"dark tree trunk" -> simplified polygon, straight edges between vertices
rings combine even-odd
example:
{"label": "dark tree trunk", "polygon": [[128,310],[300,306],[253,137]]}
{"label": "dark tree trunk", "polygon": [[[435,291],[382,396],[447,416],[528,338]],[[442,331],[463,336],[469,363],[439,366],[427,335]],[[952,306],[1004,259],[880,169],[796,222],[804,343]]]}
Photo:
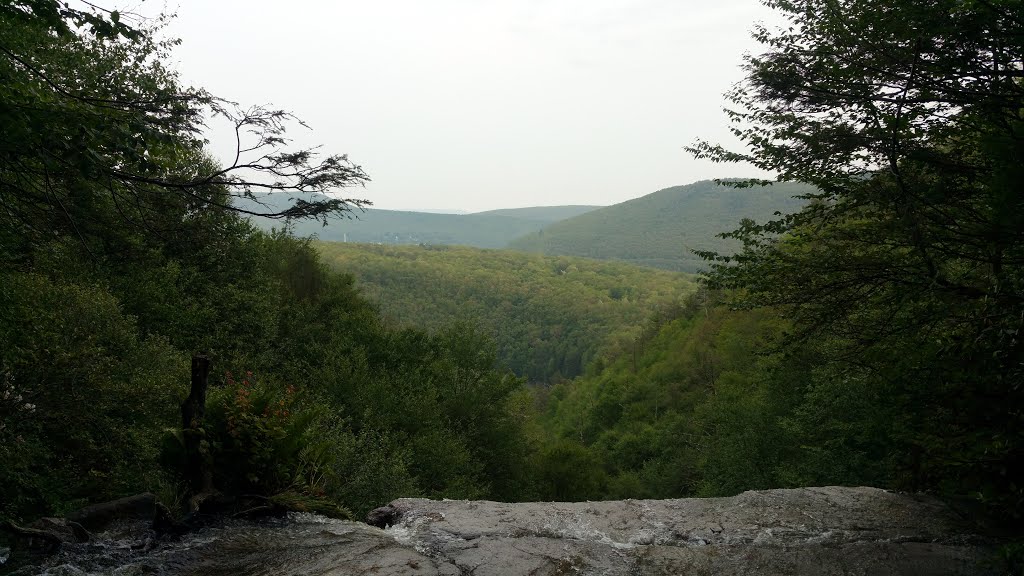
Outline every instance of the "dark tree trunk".
{"label": "dark tree trunk", "polygon": [[185,451],[184,474],[193,495],[207,494],[213,492],[212,471],[212,464],[209,452],[209,446],[205,443],[206,435],[204,427],[206,396],[210,366],[209,358],[200,355],[192,357],[190,394],[181,406],[183,435]]}

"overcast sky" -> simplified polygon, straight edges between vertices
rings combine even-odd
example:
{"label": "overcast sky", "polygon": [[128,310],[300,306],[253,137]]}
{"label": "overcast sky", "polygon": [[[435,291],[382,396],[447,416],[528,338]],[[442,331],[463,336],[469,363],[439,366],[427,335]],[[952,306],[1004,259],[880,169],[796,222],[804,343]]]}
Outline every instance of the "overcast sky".
{"label": "overcast sky", "polygon": [[[699,137],[729,143],[722,94],[739,79],[742,53],[759,51],[748,32],[756,21],[774,23],[774,15],[755,0],[365,0],[361,1],[171,0],[166,7],[178,15],[168,32],[184,41],[174,52],[183,81],[242,104],[272,104],[292,111],[313,128],[291,132],[301,144],[322,144],[326,152],[347,154],[369,174],[373,182],[357,193],[379,208],[477,210],[538,205],[585,204],[609,205],[675,185],[716,177],[754,175],[751,169],[696,161],[681,149]],[[215,130],[211,135],[214,154],[226,159],[234,144]]]}

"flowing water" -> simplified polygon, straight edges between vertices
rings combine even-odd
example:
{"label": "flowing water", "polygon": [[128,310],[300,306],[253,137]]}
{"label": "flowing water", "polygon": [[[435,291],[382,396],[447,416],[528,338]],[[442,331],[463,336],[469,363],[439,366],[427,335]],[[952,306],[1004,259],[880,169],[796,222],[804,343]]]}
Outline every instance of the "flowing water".
{"label": "flowing water", "polygon": [[[379,545],[381,538],[387,538],[386,532],[358,523],[334,520],[310,514],[291,514],[287,520],[272,520],[260,523],[229,522],[178,538],[158,538],[143,524],[122,524],[114,529],[96,535],[92,542],[81,544],[65,544],[57,554],[33,565],[24,566],[10,573],[17,575],[83,576],[88,575],[225,575],[279,576],[329,572],[331,567],[344,565],[352,554],[352,549],[367,551]],[[358,546],[362,540],[367,546]]]}

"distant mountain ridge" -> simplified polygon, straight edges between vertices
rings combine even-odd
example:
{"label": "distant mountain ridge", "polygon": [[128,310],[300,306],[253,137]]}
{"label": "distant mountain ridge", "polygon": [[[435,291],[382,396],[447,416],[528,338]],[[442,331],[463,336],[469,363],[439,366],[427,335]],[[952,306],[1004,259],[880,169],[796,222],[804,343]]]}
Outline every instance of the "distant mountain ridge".
{"label": "distant mountain ridge", "polygon": [[695,250],[732,251],[739,247],[737,243],[716,237],[719,233],[735,229],[743,218],[764,221],[774,217],[774,212],[791,213],[800,209],[806,202],[793,197],[812,192],[813,188],[804,184],[786,183],[747,188],[735,188],[708,181],[700,181],[692,184],[667,188],[629,201],[584,213],[555,223],[511,242],[508,248],[548,255],[568,255],[617,260],[672,270],[692,272],[702,269],[705,263],[691,251]]}
{"label": "distant mountain ridge", "polygon": [[551,223],[574,217],[587,212],[602,208],[602,206],[582,205],[566,205],[562,206],[545,206],[499,209],[473,213],[469,216],[505,216],[520,219],[546,222]]}
{"label": "distant mountain ridge", "polygon": [[[456,214],[369,209],[354,212],[351,220],[331,221],[327,226],[308,221],[294,223],[294,230],[297,236],[315,235],[323,241],[343,241],[365,243],[400,244],[463,245],[481,248],[503,248],[512,240],[537,231],[552,223],[581,214],[600,207],[573,205],[503,209],[467,214]],[[286,196],[260,199],[272,208],[281,209],[288,205]],[[282,222],[253,216],[252,221],[263,229],[283,226]],[[266,209],[250,201],[240,200],[235,205],[254,210]]]}
{"label": "distant mountain ridge", "polygon": [[[798,211],[806,202],[793,197],[813,192],[812,187],[803,184],[783,183],[759,187],[735,188],[708,181],[699,182],[663,189],[644,196],[606,207],[580,205],[548,206],[502,209],[466,214],[437,213],[372,209],[355,212],[350,220],[332,221],[326,228],[317,222],[295,222],[293,231],[300,236],[316,235],[319,240],[379,244],[460,245],[481,248],[504,248],[547,255],[584,257],[619,261],[676,271],[695,272],[705,268],[705,262],[694,254],[694,250],[730,252],[738,248],[737,243],[716,237],[720,233],[735,229],[744,217],[763,222],[772,218],[776,212],[787,213]],[[262,199],[270,208],[281,209],[288,205],[286,194]],[[252,221],[262,228],[281,227],[282,222],[255,217]],[[237,205],[251,209],[266,209],[244,200]]]}

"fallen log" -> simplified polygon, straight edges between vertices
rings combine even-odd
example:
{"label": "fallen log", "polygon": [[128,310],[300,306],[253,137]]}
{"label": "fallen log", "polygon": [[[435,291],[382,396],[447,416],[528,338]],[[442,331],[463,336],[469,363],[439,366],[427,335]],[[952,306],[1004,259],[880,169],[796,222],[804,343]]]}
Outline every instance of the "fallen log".
{"label": "fallen log", "polygon": [[148,520],[154,517],[157,503],[155,494],[150,493],[144,493],[107,502],[90,505],[73,512],[65,516],[67,520],[78,523],[83,527],[93,532],[102,531],[114,521],[128,519],[143,519]]}
{"label": "fallen log", "polygon": [[91,535],[86,529],[76,522],[58,518],[41,518],[29,526],[22,526],[10,520],[0,523],[0,527],[15,537],[15,544],[12,550],[12,554],[42,554],[47,555],[55,553],[65,543],[83,543],[91,540]]}
{"label": "fallen log", "polygon": [[75,511],[62,518],[42,517],[26,527],[9,520],[0,523],[0,527],[15,537],[14,552],[27,552],[31,554],[53,554],[65,543],[83,543],[93,540],[92,532],[102,531],[116,521],[125,520],[139,520],[150,521],[154,519],[157,507],[156,496],[150,493],[145,493],[107,502],[94,504]]}
{"label": "fallen log", "polygon": [[1,524],[3,528],[13,535],[19,538],[28,540],[27,545],[31,548],[35,548],[33,540],[38,540],[43,542],[48,552],[55,552],[66,540],[54,532],[47,530],[25,527],[20,526],[12,521],[8,520]]}

